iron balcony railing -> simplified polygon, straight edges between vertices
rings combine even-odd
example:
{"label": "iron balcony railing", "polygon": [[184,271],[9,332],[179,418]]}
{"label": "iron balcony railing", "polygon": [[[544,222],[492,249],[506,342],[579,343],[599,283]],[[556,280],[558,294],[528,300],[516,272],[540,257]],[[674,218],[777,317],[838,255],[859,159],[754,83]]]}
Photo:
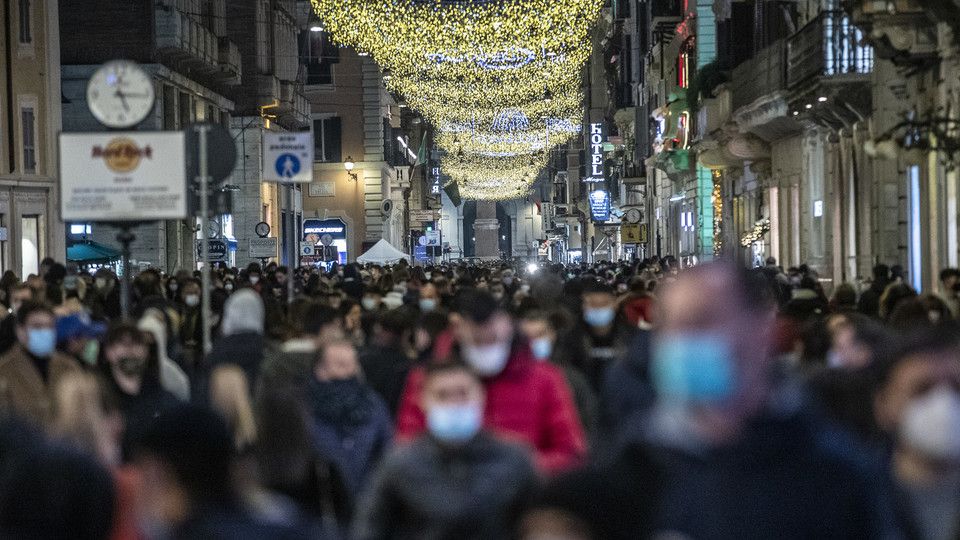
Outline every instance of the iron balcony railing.
{"label": "iron balcony railing", "polygon": [[862,31],[856,27],[846,13],[839,11],[825,11],[801,29],[787,40],[787,86],[792,88],[815,77],[854,74],[869,74],[873,71],[874,53],[872,47],[863,44],[864,37]]}

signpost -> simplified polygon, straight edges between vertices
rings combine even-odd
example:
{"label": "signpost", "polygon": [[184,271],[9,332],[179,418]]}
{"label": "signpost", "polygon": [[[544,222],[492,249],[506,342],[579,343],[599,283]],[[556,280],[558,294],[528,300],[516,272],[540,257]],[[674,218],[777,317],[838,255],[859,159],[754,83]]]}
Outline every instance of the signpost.
{"label": "signpost", "polygon": [[621,224],[620,230],[621,236],[621,240],[623,244],[637,244],[641,243],[640,234],[640,224]]}
{"label": "signpost", "polygon": [[287,184],[294,183],[310,183],[313,178],[314,142],[311,132],[276,132],[264,131],[263,138],[262,180]]}
{"label": "signpost", "polygon": [[[313,181],[314,139],[312,131],[296,132],[280,132],[264,131],[262,142],[262,180],[287,185],[290,220],[289,231],[296,230],[294,207],[294,183],[309,183]],[[288,304],[293,302],[294,288],[291,282],[288,288]],[[304,254],[302,248],[298,257],[291,252],[288,256],[290,264]],[[287,245],[292,249],[291,241]]]}
{"label": "signpost", "polygon": [[429,222],[436,221],[438,217],[437,211],[428,209],[426,210],[409,210],[409,218],[411,223]]}
{"label": "signpost", "polygon": [[105,132],[101,133],[62,133],[59,140],[61,167],[61,212],[63,221],[140,221],[170,219],[182,219],[187,217],[187,187],[185,175],[185,145],[183,132]]}
{"label": "signpost", "polygon": [[275,238],[251,238],[249,241],[249,254],[250,258],[266,259],[278,256],[277,255],[278,247],[278,240]]}
{"label": "signpost", "polygon": [[164,219],[182,219],[187,217],[187,188],[185,166],[186,149],[182,132],[113,131],[94,133],[62,133],[59,138],[61,218],[65,221],[87,221],[112,223],[121,230],[116,237],[121,245],[121,264],[123,269],[120,285],[121,315],[126,320],[130,313],[130,245],[135,239],[132,229],[141,222]]}
{"label": "signpost", "polygon": [[228,259],[229,248],[227,242],[221,239],[208,239],[208,252],[206,257],[204,257],[203,252],[202,240],[196,240],[197,257],[199,261],[214,262],[226,262]]}

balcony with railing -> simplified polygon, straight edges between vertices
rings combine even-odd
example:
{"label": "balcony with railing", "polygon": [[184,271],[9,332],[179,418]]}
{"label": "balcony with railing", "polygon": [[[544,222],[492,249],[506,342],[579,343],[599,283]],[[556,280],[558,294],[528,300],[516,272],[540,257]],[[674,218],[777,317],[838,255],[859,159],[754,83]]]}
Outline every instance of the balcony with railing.
{"label": "balcony with railing", "polygon": [[178,67],[184,67],[196,74],[218,84],[235,85],[240,83],[240,55],[235,44],[223,37],[219,37],[204,24],[202,15],[193,11],[190,3],[183,0],[159,0],[154,11],[154,31],[156,51],[165,62],[174,64]]}
{"label": "balcony with railing", "polygon": [[865,81],[873,70],[874,54],[872,47],[862,44],[864,40],[863,32],[853,24],[852,20],[846,13],[839,11],[825,11],[787,40],[787,52],[786,81],[789,88],[794,89],[805,84],[816,84],[820,78],[833,78],[838,81],[848,80],[854,82]]}
{"label": "balcony with railing", "polygon": [[764,97],[786,89],[784,59],[784,42],[779,40],[758,52],[754,57],[733,68],[729,84],[732,96],[732,108],[736,110],[749,105]]}

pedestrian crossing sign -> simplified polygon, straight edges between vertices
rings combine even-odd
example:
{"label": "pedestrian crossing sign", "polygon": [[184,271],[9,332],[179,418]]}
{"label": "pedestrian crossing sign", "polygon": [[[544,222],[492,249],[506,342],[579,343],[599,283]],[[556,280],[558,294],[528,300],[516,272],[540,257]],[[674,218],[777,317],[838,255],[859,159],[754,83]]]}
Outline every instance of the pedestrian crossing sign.
{"label": "pedestrian crossing sign", "polygon": [[311,183],[313,178],[313,165],[314,147],[311,132],[264,132],[263,137],[262,152],[263,156],[262,181],[285,183]]}

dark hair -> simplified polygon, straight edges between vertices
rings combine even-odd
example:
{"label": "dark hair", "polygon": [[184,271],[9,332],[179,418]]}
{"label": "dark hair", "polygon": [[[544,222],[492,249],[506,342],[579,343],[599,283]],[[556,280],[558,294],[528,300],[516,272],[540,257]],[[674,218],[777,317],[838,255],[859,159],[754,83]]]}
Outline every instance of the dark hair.
{"label": "dark hair", "polygon": [[40,312],[48,314],[52,317],[54,317],[54,313],[46,304],[30,301],[28,302],[24,302],[18,310],[16,314],[16,321],[19,326],[24,326],[29,316],[35,313]]}
{"label": "dark hair", "polygon": [[614,291],[611,286],[597,279],[585,279],[583,282],[583,286],[581,291],[581,295],[592,294],[600,294],[615,295]]}
{"label": "dark hair", "polygon": [[234,496],[231,480],[231,471],[234,454],[233,438],[225,420],[211,410],[200,406],[183,404],[166,410],[146,424],[133,442],[132,453],[134,457],[148,455],[157,458],[172,469],[177,481],[183,486],[191,503],[233,502]]}
{"label": "dark hair", "polygon": [[888,322],[891,328],[906,333],[918,327],[935,326],[954,319],[947,305],[939,298],[933,295],[926,294],[921,296],[903,298],[896,303],[893,312],[889,314]]}
{"label": "dark hair", "polygon": [[319,333],[322,328],[336,321],[341,318],[340,313],[335,309],[324,303],[314,302],[305,309],[303,313],[303,329],[305,333],[312,334]]}
{"label": "dark hair", "polygon": [[960,270],[953,268],[946,268],[940,271],[939,280],[942,282],[952,277],[960,278]]}
{"label": "dark hair", "polygon": [[127,323],[120,322],[113,325],[108,329],[103,341],[104,348],[111,344],[124,340],[130,340],[137,344],[148,345],[147,339],[142,331],[135,326]]}
{"label": "dark hair", "polygon": [[490,293],[473,288],[466,288],[459,291],[454,299],[453,306],[453,311],[458,314],[474,322],[482,324],[487,322],[497,313],[503,311],[499,304]]}
{"label": "dark hair", "polygon": [[899,342],[894,348],[893,353],[883,361],[878,363],[876,371],[876,379],[879,387],[884,386],[889,380],[893,372],[908,359],[916,355],[960,349],[960,326],[951,321],[937,326],[928,326],[915,329],[902,337]]}
{"label": "dark hair", "polygon": [[713,269],[720,269],[729,275],[728,286],[734,293],[736,297],[741,303],[741,307],[755,313],[767,311],[775,306],[776,295],[772,289],[770,282],[765,278],[762,269],[749,269],[724,261],[705,264],[686,270],[686,274],[698,274],[702,272],[709,272]]}
{"label": "dark hair", "polygon": [[417,317],[417,313],[415,309],[409,306],[403,306],[387,311],[378,318],[377,323],[382,329],[393,334],[399,335],[411,328]]}

